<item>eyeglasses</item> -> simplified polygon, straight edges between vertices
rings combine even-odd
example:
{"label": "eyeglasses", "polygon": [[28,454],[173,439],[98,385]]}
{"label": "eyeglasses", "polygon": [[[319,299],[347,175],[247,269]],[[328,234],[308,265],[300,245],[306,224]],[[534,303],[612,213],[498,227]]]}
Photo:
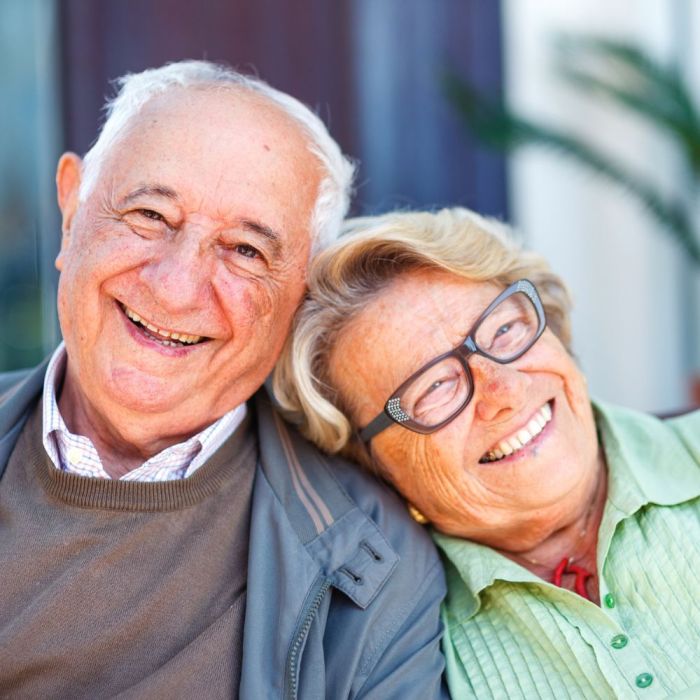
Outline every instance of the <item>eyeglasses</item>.
{"label": "eyeglasses", "polygon": [[464,341],[454,349],[433,359],[404,381],[387,401],[382,411],[358,434],[365,444],[378,434],[395,423],[417,433],[429,434],[445,426],[464,410],[474,394],[474,380],[468,364],[469,357],[476,354],[500,364],[507,364],[516,360],[529,350],[542,334],[547,324],[541,300],[534,285],[529,280],[519,280],[508,287],[491,302],[472,327]]}

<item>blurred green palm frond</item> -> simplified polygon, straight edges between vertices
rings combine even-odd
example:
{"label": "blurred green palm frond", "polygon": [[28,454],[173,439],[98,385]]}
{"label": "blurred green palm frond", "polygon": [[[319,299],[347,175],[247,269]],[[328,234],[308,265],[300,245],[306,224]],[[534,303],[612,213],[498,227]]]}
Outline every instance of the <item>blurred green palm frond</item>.
{"label": "blurred green palm frond", "polygon": [[[564,36],[556,40],[558,70],[562,78],[578,89],[605,99],[653,125],[676,145],[695,189],[700,185],[700,117],[682,77],[675,68],[662,65],[635,46],[600,38]],[[696,265],[700,266],[700,243],[684,199],[666,196],[652,183],[629,169],[604,152],[572,134],[521,117],[511,112],[501,103],[482,94],[451,71],[445,78],[445,93],[473,133],[488,146],[507,152],[529,145],[545,146],[570,158],[620,186],[638,200],[655,220],[674,238]]]}

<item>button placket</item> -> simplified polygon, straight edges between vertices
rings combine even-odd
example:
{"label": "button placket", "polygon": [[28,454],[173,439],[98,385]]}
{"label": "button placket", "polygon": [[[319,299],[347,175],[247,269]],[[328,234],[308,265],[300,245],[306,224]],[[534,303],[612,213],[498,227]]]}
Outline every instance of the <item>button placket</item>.
{"label": "button placket", "polygon": [[604,551],[599,578],[600,604],[598,609],[611,625],[612,629],[605,630],[599,628],[598,645],[604,644],[605,652],[598,646],[602,659],[604,654],[607,662],[611,663],[610,672],[610,681],[618,695],[624,697],[635,697],[658,700],[668,697],[668,691],[653,661],[641,641],[636,638],[637,620],[633,606],[629,608],[630,598],[630,580],[624,576],[620,576],[613,566],[613,559],[605,546],[603,532],[607,530],[611,534],[617,523],[624,518],[608,518],[609,522],[601,522],[599,540],[599,556]]}
{"label": "button placket", "polygon": [[654,675],[648,671],[640,670],[650,666],[643,653],[633,642],[627,634],[619,633],[609,639],[609,647],[619,669],[638,689],[646,689],[653,686],[643,697],[664,697],[658,694],[663,690],[654,681]]}
{"label": "button placket", "polygon": [[[601,606],[596,606],[598,617],[597,625],[591,619],[588,625],[579,627],[582,638],[610,659],[616,668],[616,680],[610,679],[622,695],[629,695],[630,690],[640,692],[639,697],[659,699],[666,697],[663,686],[655,678],[653,665],[646,656],[644,649],[635,643],[634,637],[628,636],[620,608],[620,599],[607,587],[605,580],[601,578]],[[562,596],[568,594],[565,601],[569,602],[572,593],[563,589],[557,589]],[[570,617],[564,613],[570,623],[579,626],[575,614]],[[587,603],[577,597],[579,606]],[[601,644],[605,649],[604,653]]]}

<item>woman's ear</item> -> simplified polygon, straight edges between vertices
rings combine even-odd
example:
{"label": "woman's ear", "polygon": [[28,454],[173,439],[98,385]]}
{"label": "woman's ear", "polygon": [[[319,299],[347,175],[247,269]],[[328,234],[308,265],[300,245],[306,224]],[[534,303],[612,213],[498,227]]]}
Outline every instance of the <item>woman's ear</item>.
{"label": "woman's ear", "polygon": [[63,258],[70,244],[72,222],[78,207],[82,168],[82,159],[74,153],[66,152],[61,156],[57,168],[56,176],[57,196],[59,207],[62,213],[62,234],[60,250],[55,263],[56,267],[60,272],[63,266]]}

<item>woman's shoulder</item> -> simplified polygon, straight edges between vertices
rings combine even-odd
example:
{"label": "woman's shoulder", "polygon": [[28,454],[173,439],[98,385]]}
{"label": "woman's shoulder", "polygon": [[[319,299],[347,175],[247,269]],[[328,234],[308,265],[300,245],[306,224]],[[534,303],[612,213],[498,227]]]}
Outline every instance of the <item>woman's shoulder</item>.
{"label": "woman's shoulder", "polygon": [[674,417],[665,421],[670,429],[674,432],[683,443],[694,458],[696,462],[700,464],[700,408],[687,413]]}
{"label": "woman's shoulder", "polygon": [[696,411],[672,418],[666,419],[654,415],[608,405],[595,402],[595,411],[600,440],[611,472],[618,479],[630,479],[637,484],[648,498],[656,501],[664,494],[663,500],[668,503],[683,500],[691,493],[700,493],[700,412]]}
{"label": "woman's shoulder", "polygon": [[612,432],[621,437],[643,441],[659,442],[665,439],[676,440],[680,434],[694,431],[700,443],[700,409],[668,414],[663,413],[657,414],[633,409],[596,400],[592,404],[598,429]]}

